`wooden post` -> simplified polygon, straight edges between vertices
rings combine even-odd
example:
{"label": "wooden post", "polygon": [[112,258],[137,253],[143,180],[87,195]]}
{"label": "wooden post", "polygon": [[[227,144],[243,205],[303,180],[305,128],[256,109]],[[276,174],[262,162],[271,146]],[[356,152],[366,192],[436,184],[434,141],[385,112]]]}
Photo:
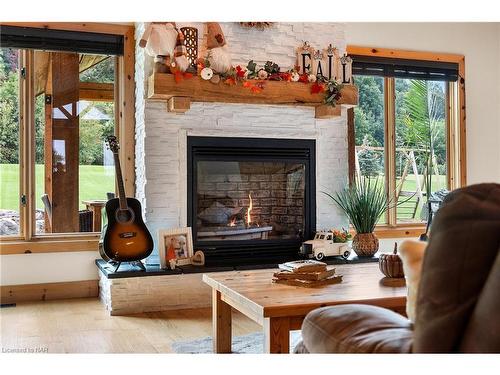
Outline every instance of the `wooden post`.
{"label": "wooden post", "polygon": [[355,181],[356,173],[356,166],[355,133],[355,127],[354,108],[349,108],[347,111],[347,132],[348,154],[348,166],[349,182],[350,186]]}
{"label": "wooden post", "polygon": [[289,339],[290,331],[290,318],[286,317],[280,317],[278,318],[265,318],[264,323],[265,347],[264,353],[282,353],[289,354],[290,350],[290,343]]}
{"label": "wooden post", "polygon": [[79,117],[78,111],[79,91],[79,59],[77,53],[51,53],[45,96],[45,191],[48,195],[52,209],[51,232],[58,233],[79,232],[78,210],[79,182]]}
{"label": "wooden post", "polygon": [[214,353],[231,353],[232,349],[231,347],[232,339],[232,325],[231,306],[221,300],[221,293],[215,289],[212,290],[212,310],[213,318],[212,316],[213,328],[213,347]]}

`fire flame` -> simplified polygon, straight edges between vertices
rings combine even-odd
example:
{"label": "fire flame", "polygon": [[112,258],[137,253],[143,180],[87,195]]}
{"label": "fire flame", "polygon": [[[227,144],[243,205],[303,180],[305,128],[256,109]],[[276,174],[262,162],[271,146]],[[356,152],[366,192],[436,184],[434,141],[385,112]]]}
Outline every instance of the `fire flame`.
{"label": "fire flame", "polygon": [[236,226],[236,218],[233,218],[228,225],[228,226],[232,227]]}
{"label": "fire flame", "polygon": [[251,195],[249,194],[248,196],[250,201],[249,208],[248,206],[247,213],[247,226],[250,226],[252,221],[251,218],[251,211],[253,207],[253,203]]}

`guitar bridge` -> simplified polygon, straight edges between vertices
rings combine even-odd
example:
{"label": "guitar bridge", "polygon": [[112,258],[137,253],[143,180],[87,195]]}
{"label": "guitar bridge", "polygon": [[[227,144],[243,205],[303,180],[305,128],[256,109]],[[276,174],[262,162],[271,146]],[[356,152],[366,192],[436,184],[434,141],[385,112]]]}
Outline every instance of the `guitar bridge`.
{"label": "guitar bridge", "polygon": [[120,233],[119,236],[121,238],[130,238],[135,237],[137,233],[135,232],[122,232],[124,233]]}

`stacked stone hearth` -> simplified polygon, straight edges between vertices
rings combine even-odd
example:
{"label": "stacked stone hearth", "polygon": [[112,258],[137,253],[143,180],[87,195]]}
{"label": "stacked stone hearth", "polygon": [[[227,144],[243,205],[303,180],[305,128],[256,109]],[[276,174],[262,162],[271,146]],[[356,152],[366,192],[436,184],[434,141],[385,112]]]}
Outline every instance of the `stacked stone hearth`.
{"label": "stacked stone hearth", "polygon": [[104,305],[111,315],[121,315],[145,312],[209,307],[211,302],[211,288],[201,281],[201,274],[186,274],[162,276],[128,277],[126,278],[109,279],[102,271],[99,271],[99,296],[101,301]]}

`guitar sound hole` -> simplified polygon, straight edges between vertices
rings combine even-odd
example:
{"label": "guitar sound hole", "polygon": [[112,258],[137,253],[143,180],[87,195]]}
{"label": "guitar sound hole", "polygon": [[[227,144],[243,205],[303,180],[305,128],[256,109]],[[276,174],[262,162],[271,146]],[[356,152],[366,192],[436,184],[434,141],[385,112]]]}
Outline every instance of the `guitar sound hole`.
{"label": "guitar sound hole", "polygon": [[116,212],[116,220],[121,223],[128,223],[133,221],[134,220],[134,216],[133,212],[130,208],[126,210],[118,209]]}

